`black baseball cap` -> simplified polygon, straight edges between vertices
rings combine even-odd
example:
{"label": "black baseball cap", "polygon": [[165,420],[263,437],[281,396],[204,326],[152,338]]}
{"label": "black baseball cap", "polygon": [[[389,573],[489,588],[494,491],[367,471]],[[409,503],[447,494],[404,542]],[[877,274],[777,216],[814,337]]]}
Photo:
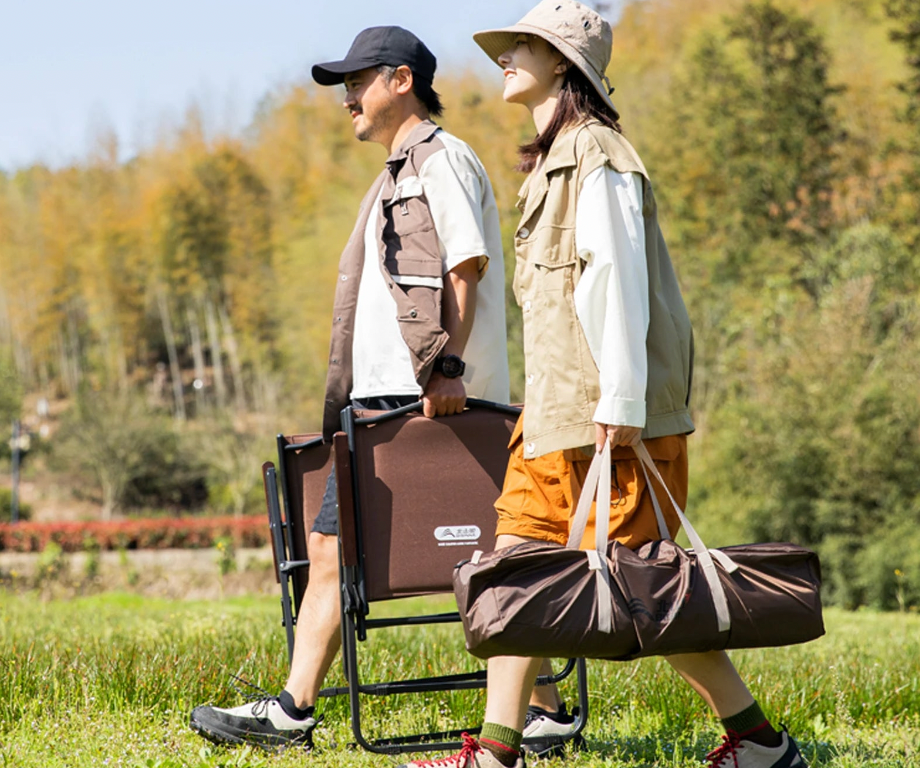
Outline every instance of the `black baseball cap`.
{"label": "black baseball cap", "polygon": [[380,65],[397,66],[407,65],[414,76],[431,84],[436,70],[436,58],[420,39],[409,31],[397,26],[369,27],[358,34],[343,60],[314,65],[312,69],[312,77],[320,85],[327,86],[343,84],[345,74]]}

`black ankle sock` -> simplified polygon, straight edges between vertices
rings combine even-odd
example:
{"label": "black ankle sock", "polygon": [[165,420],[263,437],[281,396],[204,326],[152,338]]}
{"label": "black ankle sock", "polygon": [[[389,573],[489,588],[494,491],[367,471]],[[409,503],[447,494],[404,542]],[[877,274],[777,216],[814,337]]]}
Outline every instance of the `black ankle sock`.
{"label": "black ankle sock", "polygon": [[767,747],[778,747],[782,742],[782,735],[774,729],[765,716],[759,705],[755,702],[747,708],[728,718],[721,720],[727,731],[732,731],[738,734],[740,738]]}
{"label": "black ankle sock", "polygon": [[284,712],[293,719],[303,720],[312,715],[314,711],[314,706],[309,706],[302,708],[298,708],[295,703],[293,696],[287,691],[283,690],[278,697],[279,704]]}

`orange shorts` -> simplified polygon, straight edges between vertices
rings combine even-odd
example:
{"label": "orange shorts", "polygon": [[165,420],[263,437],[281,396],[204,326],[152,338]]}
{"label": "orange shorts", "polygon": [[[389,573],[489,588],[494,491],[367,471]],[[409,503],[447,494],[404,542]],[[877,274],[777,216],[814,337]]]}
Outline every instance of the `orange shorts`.
{"label": "orange shorts", "polygon": [[[511,452],[501,495],[495,504],[498,515],[497,535],[508,534],[565,544],[568,538],[570,521],[592,458],[579,449],[555,452],[529,460],[523,459],[522,418],[518,422],[509,445]],[[611,516],[608,537],[634,549],[649,541],[660,539],[653,505],[639,461],[631,448],[617,447],[612,453],[611,492]],[[645,444],[676,501],[683,508],[686,504],[688,489],[688,466],[685,434],[645,440]],[[673,537],[680,528],[679,520],[664,491],[655,488],[667,525]],[[594,544],[594,516],[596,504],[592,504],[591,514],[581,548],[592,548]]]}

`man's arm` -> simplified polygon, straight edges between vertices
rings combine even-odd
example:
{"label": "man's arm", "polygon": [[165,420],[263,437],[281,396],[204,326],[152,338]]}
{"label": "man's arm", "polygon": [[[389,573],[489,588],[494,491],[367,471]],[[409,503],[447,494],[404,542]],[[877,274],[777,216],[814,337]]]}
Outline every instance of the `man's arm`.
{"label": "man's arm", "polygon": [[[471,258],[459,264],[446,274],[442,295],[442,326],[450,337],[441,354],[452,354],[462,358],[464,350],[472,328],[475,314],[477,286],[480,278],[479,258]],[[465,406],[466,394],[462,377],[448,378],[439,373],[433,372],[425,388],[422,398],[424,415],[429,417],[460,413]]]}

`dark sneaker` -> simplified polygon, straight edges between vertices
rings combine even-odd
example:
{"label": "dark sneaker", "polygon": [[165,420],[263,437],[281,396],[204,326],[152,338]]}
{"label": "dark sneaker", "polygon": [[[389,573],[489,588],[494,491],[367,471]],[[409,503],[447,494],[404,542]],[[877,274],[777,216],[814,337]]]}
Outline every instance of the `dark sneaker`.
{"label": "dark sneaker", "polygon": [[[459,753],[442,759],[413,761],[402,765],[397,768],[505,768],[499,760],[489,750],[483,749],[475,739],[466,733],[462,734],[463,745]],[[519,756],[512,768],[525,768],[523,756]]]}
{"label": "dark sneaker", "polygon": [[298,747],[309,750],[313,748],[312,733],[318,721],[312,715],[302,719],[291,718],[282,708],[276,696],[267,696],[256,701],[228,709],[206,706],[198,706],[191,712],[190,727],[205,738],[217,744],[230,745],[248,743],[273,751],[291,747]]}
{"label": "dark sneaker", "polygon": [[707,755],[709,768],[807,768],[807,764],[802,757],[796,743],[784,729],[782,733],[782,742],[779,746],[770,748],[742,739],[735,733],[730,733],[724,736],[722,745]]}
{"label": "dark sneaker", "polygon": [[533,738],[538,740],[521,745],[524,751],[538,758],[563,756],[567,742],[575,749],[585,748],[585,743],[580,734],[571,738],[567,738],[575,730],[578,707],[574,708],[572,714],[567,713],[566,705],[562,704],[558,712],[551,712],[535,706],[529,706],[526,714],[523,735],[525,739]]}

